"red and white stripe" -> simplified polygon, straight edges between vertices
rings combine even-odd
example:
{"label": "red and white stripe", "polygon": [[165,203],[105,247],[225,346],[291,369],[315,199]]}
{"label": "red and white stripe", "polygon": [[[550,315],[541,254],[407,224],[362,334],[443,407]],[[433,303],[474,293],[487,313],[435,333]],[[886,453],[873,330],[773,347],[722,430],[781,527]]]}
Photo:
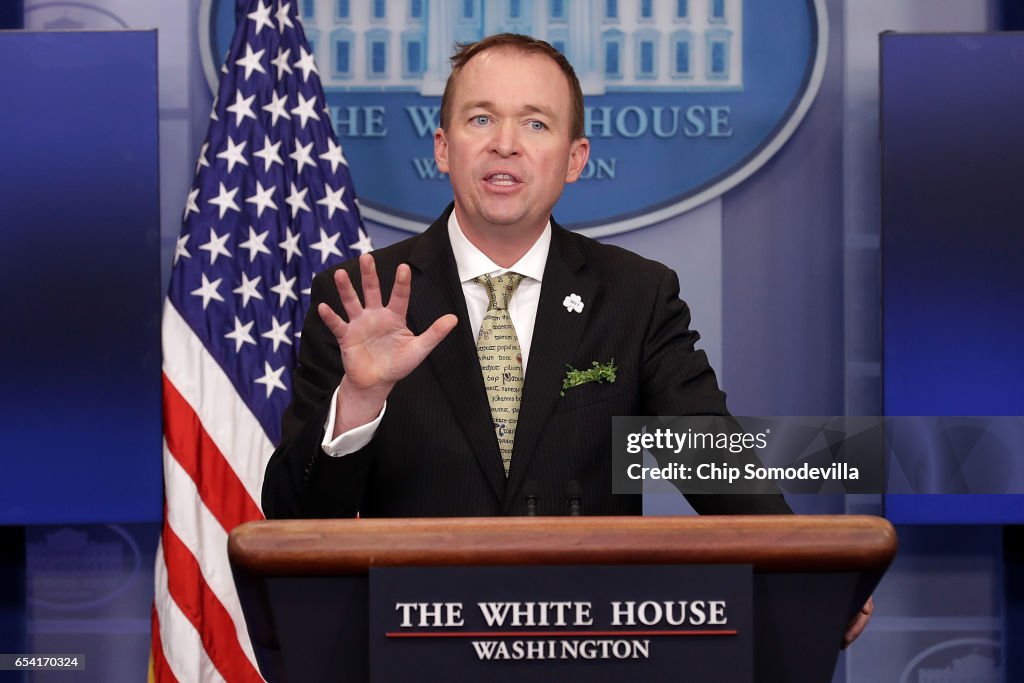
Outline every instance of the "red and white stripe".
{"label": "red and white stripe", "polygon": [[243,522],[263,517],[259,504],[265,466],[273,447],[256,418],[238,396],[226,374],[173,306],[165,304],[162,323],[163,361],[165,518],[156,564],[156,585],[153,618],[153,668],[156,682],[262,682],[245,626],[227,558],[227,539],[229,531]]}

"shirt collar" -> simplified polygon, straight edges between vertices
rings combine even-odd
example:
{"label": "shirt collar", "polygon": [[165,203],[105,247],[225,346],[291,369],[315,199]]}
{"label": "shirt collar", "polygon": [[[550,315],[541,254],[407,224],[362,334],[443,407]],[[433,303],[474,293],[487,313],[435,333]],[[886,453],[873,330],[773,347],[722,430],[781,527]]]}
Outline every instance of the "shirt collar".
{"label": "shirt collar", "polygon": [[501,274],[509,270],[541,282],[551,242],[551,225],[549,220],[540,236],[527,252],[514,264],[509,268],[505,269],[496,264],[473,244],[469,240],[464,234],[453,209],[448,220],[448,232],[459,275],[460,282],[467,282],[485,274]]}

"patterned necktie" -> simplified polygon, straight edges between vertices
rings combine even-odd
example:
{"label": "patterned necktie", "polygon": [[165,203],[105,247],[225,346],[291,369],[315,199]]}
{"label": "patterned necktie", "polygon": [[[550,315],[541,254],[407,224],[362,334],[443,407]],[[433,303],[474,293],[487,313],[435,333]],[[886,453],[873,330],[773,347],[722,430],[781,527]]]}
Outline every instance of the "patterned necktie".
{"label": "patterned necktie", "polygon": [[505,472],[508,476],[518,417],[523,383],[522,357],[518,339],[508,309],[508,303],[523,277],[520,273],[507,272],[499,277],[484,275],[474,279],[488,290],[489,302],[478,337],[477,351]]}

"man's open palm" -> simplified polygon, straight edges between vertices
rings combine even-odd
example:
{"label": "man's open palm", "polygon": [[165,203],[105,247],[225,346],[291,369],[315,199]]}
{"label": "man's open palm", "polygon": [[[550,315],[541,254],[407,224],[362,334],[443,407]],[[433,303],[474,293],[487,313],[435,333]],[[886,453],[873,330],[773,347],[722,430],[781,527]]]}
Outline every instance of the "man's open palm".
{"label": "man's open palm", "polygon": [[457,317],[449,313],[438,319],[418,337],[408,329],[406,319],[411,287],[411,272],[409,266],[403,264],[398,267],[393,288],[387,306],[383,305],[379,281],[373,257],[365,253],[359,258],[364,304],[361,304],[348,274],[342,268],[335,272],[335,282],[342,304],[348,317],[347,323],[325,303],[318,305],[318,314],[335,337],[339,346],[347,380],[358,390],[390,390],[391,386],[411,373],[457,324]]}

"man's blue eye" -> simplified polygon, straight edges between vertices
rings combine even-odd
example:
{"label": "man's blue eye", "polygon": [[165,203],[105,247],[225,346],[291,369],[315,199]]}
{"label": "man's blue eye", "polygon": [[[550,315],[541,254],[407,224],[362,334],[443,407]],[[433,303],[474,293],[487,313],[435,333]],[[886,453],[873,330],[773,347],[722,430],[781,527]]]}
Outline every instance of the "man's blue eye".
{"label": "man's blue eye", "polygon": [[488,117],[484,115],[481,115],[474,117],[474,123],[477,125],[485,125],[488,121]]}
{"label": "man's blue eye", "polygon": [[545,124],[539,121],[534,120],[530,122],[530,126],[532,130],[539,131],[543,130],[546,128]]}

